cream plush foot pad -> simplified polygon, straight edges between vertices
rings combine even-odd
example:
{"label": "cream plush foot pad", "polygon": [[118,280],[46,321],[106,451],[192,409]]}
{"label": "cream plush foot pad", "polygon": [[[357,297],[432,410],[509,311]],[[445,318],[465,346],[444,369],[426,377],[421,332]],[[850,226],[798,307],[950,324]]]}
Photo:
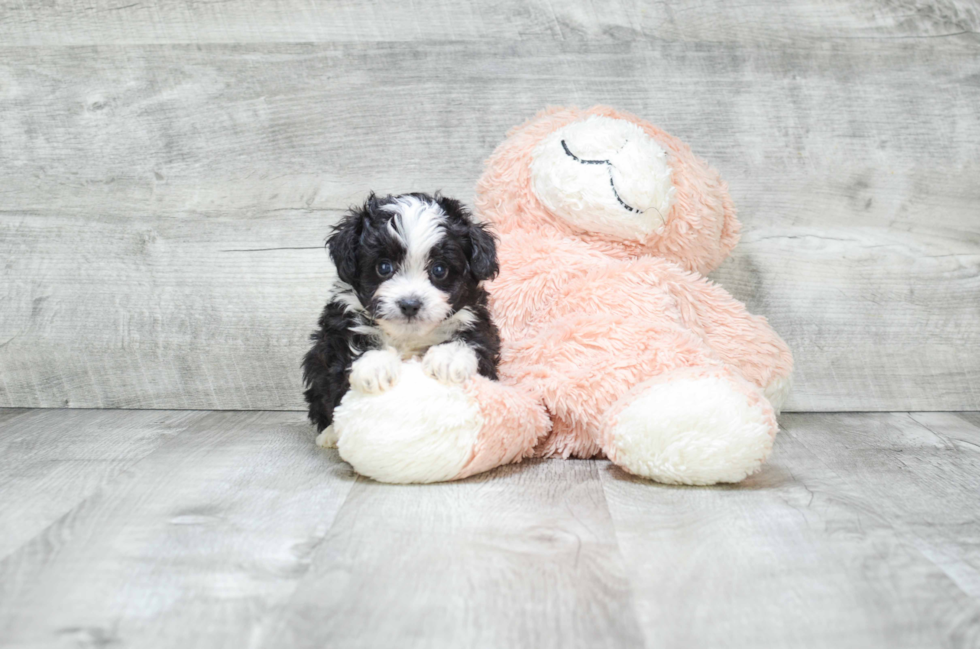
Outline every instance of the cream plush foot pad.
{"label": "cream plush foot pad", "polygon": [[701,485],[737,482],[760,469],[771,449],[775,431],[772,411],[761,397],[754,399],[741,392],[727,379],[715,376],[698,378],[681,378],[653,384],[637,394],[612,420],[607,439],[612,446],[607,450],[612,460],[631,473],[663,483]]}

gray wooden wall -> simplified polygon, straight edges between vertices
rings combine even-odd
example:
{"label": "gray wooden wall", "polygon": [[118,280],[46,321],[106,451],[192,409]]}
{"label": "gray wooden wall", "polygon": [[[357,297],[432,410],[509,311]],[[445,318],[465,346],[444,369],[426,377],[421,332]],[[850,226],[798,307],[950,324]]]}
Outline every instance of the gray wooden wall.
{"label": "gray wooden wall", "polygon": [[790,410],[980,409],[980,10],[975,2],[881,0],[735,3],[727,2],[463,1],[162,0],[158,2],[0,0],[0,406],[285,409],[301,408],[298,363],[334,272],[320,244],[331,222],[368,191],[443,190],[469,201],[483,161],[509,128],[548,104],[608,104],[640,114],[688,141],[728,179],[744,224],[743,242],[714,278],[772,323],[794,349],[799,367]]}

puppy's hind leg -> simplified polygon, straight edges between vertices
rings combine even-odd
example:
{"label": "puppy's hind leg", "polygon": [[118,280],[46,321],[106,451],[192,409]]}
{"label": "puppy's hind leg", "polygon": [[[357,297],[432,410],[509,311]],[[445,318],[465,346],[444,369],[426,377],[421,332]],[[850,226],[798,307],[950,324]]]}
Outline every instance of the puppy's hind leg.
{"label": "puppy's hind leg", "polygon": [[317,435],[315,442],[320,448],[336,448],[337,446],[338,437],[336,433],[333,425],[330,425]]}

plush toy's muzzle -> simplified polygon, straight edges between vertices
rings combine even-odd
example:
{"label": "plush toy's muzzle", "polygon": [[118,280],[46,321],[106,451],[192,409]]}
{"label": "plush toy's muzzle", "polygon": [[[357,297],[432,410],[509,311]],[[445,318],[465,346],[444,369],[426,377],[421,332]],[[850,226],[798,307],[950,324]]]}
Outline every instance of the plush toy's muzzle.
{"label": "plush toy's muzzle", "polygon": [[593,232],[638,242],[663,229],[674,200],[675,192],[665,150],[643,130],[631,122],[600,116],[592,117],[561,127],[543,139],[534,149],[530,168],[532,190],[547,210],[581,232]]}

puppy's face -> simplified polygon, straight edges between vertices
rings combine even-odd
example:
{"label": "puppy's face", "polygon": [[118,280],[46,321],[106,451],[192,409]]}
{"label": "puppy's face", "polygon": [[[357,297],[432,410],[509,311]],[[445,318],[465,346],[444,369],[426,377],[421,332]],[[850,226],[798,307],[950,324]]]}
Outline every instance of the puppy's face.
{"label": "puppy's face", "polygon": [[493,277],[498,272],[493,238],[482,225],[474,223],[465,208],[457,201],[436,195],[414,194],[377,198],[372,194],[362,208],[352,210],[334,230],[327,243],[341,280],[351,285],[361,303],[375,321],[389,333],[401,335],[428,332],[477,298],[480,281]]}

